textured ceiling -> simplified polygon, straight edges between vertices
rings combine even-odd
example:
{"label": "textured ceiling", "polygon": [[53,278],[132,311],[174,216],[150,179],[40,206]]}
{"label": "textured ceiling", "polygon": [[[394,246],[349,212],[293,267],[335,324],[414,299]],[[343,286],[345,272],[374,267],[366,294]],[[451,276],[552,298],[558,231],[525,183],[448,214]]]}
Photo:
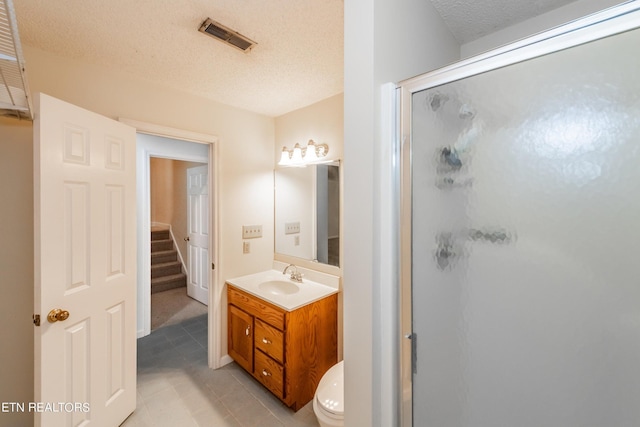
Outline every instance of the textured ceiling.
{"label": "textured ceiling", "polygon": [[466,43],[493,32],[507,27],[573,2],[575,0],[430,0],[442,17],[450,30],[461,44]]}
{"label": "textured ceiling", "polygon": [[[15,5],[22,43],[66,57],[79,59],[123,72],[233,106],[271,116],[277,116],[343,92],[343,0],[53,0],[18,0]],[[431,0],[458,41],[463,43],[568,3],[573,0]],[[243,53],[197,31],[207,16],[259,43],[250,53]]]}
{"label": "textured ceiling", "polygon": [[[68,57],[106,66],[230,105],[271,116],[279,115],[342,92],[343,88],[343,0],[108,0],[18,0],[15,4],[22,44]],[[259,43],[249,54],[228,46],[198,31],[199,26],[208,16]]]}

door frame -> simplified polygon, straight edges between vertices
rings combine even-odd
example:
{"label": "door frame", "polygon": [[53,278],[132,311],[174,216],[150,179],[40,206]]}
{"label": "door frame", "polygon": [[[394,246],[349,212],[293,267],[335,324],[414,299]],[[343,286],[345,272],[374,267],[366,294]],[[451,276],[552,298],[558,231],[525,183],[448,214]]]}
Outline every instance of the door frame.
{"label": "door frame", "polygon": [[563,50],[627,31],[640,28],[640,2],[632,1],[613,7],[566,24],[459,62],[398,83],[398,94],[399,121],[397,138],[401,141],[400,154],[400,206],[401,210],[399,231],[400,241],[400,291],[400,303],[396,308],[400,326],[396,340],[400,354],[399,366],[396,371],[400,377],[396,396],[400,404],[400,426],[409,427],[413,425],[412,411],[413,407],[412,385],[415,356],[415,342],[412,321],[412,244],[411,240],[412,234],[411,107],[412,95],[417,92],[521,62]]}
{"label": "door frame", "polygon": [[[194,132],[120,117],[119,121],[134,127],[137,133],[209,145],[207,162],[209,170],[208,181],[211,205],[209,211],[209,230],[211,230],[209,241],[210,253],[210,262],[214,265],[218,265],[219,249],[218,157],[218,137],[214,135]],[[137,174],[144,174],[137,184],[138,220],[138,240],[150,237],[150,178],[149,169],[150,157],[162,157],[187,161],[202,161],[203,159],[196,156],[169,154],[164,151],[158,151],[142,149],[137,142]],[[208,331],[208,366],[215,369],[221,366],[222,311],[219,296],[222,292],[218,275],[218,269],[209,269]],[[151,316],[150,245],[138,244],[138,296],[137,311],[143,315],[142,326],[138,323],[138,339],[151,333]]]}

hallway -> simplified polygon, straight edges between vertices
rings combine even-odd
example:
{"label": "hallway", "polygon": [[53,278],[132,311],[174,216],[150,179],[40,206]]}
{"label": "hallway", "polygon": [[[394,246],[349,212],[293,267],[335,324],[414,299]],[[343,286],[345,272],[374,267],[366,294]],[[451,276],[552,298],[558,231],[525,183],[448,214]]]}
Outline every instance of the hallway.
{"label": "hallway", "polygon": [[166,426],[197,427],[318,427],[311,403],[296,413],[286,407],[248,374],[234,363],[217,370],[207,368],[207,314],[172,325],[163,327],[138,340],[138,363],[137,410],[121,425],[125,427],[159,427]]}

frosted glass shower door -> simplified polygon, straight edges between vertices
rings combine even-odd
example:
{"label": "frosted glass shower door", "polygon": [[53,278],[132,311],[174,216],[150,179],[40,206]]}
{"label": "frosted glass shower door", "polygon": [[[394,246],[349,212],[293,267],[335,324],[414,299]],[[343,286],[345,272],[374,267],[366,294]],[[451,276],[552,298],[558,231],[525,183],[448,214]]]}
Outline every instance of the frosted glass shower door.
{"label": "frosted glass shower door", "polygon": [[634,30],[413,93],[411,101],[411,257],[412,327],[416,356],[412,385],[414,427],[569,427],[640,426],[640,30]]}

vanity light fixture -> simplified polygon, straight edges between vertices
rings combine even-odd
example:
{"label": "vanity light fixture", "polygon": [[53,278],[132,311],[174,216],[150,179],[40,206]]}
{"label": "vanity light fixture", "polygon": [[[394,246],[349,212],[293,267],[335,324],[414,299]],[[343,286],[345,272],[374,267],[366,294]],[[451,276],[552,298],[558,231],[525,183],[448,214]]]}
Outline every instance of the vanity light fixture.
{"label": "vanity light fixture", "polygon": [[327,144],[316,144],[313,140],[309,140],[306,147],[302,147],[297,142],[292,150],[287,149],[287,147],[283,147],[281,158],[278,165],[288,167],[304,167],[309,164],[315,164],[325,162],[324,157],[328,154],[329,148]]}

